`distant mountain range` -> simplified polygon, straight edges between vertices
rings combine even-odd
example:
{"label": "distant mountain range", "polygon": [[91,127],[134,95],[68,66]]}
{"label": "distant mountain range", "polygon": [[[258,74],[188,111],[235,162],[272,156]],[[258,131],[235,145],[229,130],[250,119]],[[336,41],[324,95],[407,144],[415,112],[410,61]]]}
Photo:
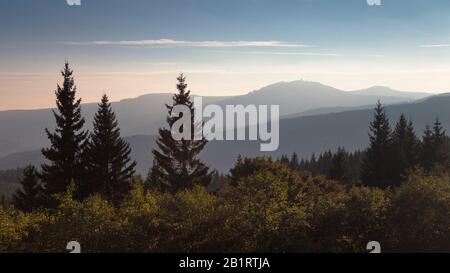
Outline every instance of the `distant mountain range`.
{"label": "distant mountain range", "polygon": [[[211,141],[201,156],[210,166],[226,173],[239,155],[247,156],[268,155],[275,157],[296,152],[302,157],[308,157],[315,153],[319,153],[329,149],[334,150],[341,146],[350,150],[361,149],[365,148],[368,142],[368,125],[372,117],[373,108],[377,100],[389,101],[391,105],[387,106],[387,111],[393,124],[402,113],[413,119],[420,136],[427,123],[432,123],[437,116],[441,119],[445,128],[450,129],[450,94],[445,94],[423,98],[416,101],[407,97],[391,97],[380,97],[369,95],[354,95],[315,83],[305,82],[296,82],[292,83],[280,83],[238,98],[206,98],[207,103],[215,102],[221,105],[232,104],[272,104],[280,102],[281,108],[286,105],[285,116],[280,123],[280,147],[278,151],[271,153],[259,153],[259,142],[241,141]],[[362,106],[344,106],[338,111],[334,107],[324,108],[316,115],[288,114],[294,111],[292,100],[275,98],[268,95],[275,92],[286,94],[298,94],[297,102],[302,110],[308,109],[300,98],[307,97],[309,102],[318,105],[319,94],[322,94],[322,100],[328,95],[347,97],[350,101],[347,105],[360,101]],[[138,163],[138,172],[145,175],[150,167],[152,160],[151,150],[155,147],[156,136],[152,134],[138,134],[126,137],[133,150],[133,157]],[[137,122],[143,117],[145,111],[139,108],[142,97],[136,99],[119,102],[114,105],[119,114],[123,132],[133,132],[132,128],[142,128],[134,130],[144,130]],[[21,167],[29,163],[38,165],[43,162],[39,150],[11,154],[0,159],[0,170]],[[300,88],[297,93],[291,91],[285,86],[311,87],[307,90],[315,89],[316,93]],[[126,120],[132,124],[123,123],[123,114],[126,110],[136,117],[136,120],[126,116]],[[159,95],[161,104],[165,98],[170,100],[170,95]],[[160,113],[160,118],[163,119],[164,113]],[[361,99],[362,96],[372,101]],[[159,111],[166,111],[162,106]],[[23,128],[24,132],[28,133],[27,128]],[[154,95],[143,96],[149,98]],[[158,112],[154,108],[150,111]],[[47,144],[44,138],[43,145]],[[266,101],[270,98],[274,101]]]}
{"label": "distant mountain range", "polygon": [[[203,97],[204,105],[214,103],[221,106],[243,104],[243,105],[254,104],[258,105],[273,104],[280,105],[281,116],[299,116],[340,112],[336,109],[354,109],[354,107],[372,106],[379,99],[388,104],[410,102],[431,95],[424,93],[414,93],[397,91],[382,87],[374,87],[364,90],[348,92],[314,82],[300,81],[280,82],[249,93],[245,95],[230,97]],[[42,109],[38,110],[24,110],[0,111],[0,127],[2,131],[0,135],[0,157],[15,153],[38,149],[48,144],[44,129],[54,127],[54,118],[50,109]],[[167,113],[165,104],[171,102],[172,94],[153,94],[145,95],[132,99],[127,99],[113,103],[113,107],[117,114],[120,123],[122,134],[126,136],[139,135],[152,135],[157,133],[158,128],[164,125]],[[86,129],[91,129],[92,119],[97,107],[95,103],[83,104],[82,111],[87,120]]]}
{"label": "distant mountain range", "polygon": [[375,96],[392,97],[405,97],[416,100],[424,98],[430,96],[430,94],[429,93],[419,92],[410,92],[400,91],[394,90],[388,87],[380,86],[375,86],[367,89],[358,90],[349,92],[350,94],[361,95]]}

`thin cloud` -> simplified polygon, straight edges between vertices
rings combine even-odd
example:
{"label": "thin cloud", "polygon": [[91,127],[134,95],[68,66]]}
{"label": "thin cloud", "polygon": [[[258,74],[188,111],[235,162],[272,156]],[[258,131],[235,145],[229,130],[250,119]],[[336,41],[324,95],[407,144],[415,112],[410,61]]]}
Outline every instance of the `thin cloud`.
{"label": "thin cloud", "polygon": [[72,45],[82,45],[105,46],[141,46],[156,47],[160,46],[167,47],[236,47],[274,47],[281,48],[279,47],[290,48],[309,47],[311,46],[299,43],[292,43],[280,41],[219,41],[215,40],[205,41],[189,41],[166,39],[160,39],[156,40],[123,40],[119,41],[109,40],[94,41],[84,42],[68,42],[65,44]]}
{"label": "thin cloud", "polygon": [[431,44],[429,45],[422,45],[419,47],[426,48],[443,48],[450,47],[450,44]]}
{"label": "thin cloud", "polygon": [[341,56],[340,54],[332,53],[327,53],[307,52],[273,52],[267,51],[269,52],[259,51],[251,51],[247,52],[238,52],[242,54],[257,55],[277,55],[284,56],[282,55],[289,56],[317,56],[332,57],[336,57]]}

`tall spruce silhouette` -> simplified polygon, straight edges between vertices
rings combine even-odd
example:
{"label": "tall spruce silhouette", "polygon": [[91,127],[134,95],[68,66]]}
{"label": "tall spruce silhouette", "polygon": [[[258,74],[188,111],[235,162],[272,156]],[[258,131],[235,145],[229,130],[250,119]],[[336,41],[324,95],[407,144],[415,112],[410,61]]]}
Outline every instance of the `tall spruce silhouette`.
{"label": "tall spruce silhouette", "polygon": [[391,154],[391,130],[388,117],[384,108],[380,101],[376,104],[373,121],[370,124],[369,131],[370,129],[369,135],[370,143],[366,153],[362,168],[362,177],[363,183],[369,186],[384,187],[392,186],[391,175],[392,177]]}
{"label": "tall spruce silhouette", "polygon": [[393,155],[392,166],[392,174],[391,178],[394,184],[397,185],[401,184],[402,179],[406,172],[408,170],[419,164],[420,142],[415,132],[414,126],[411,120],[408,122],[404,114],[402,114],[396,126],[392,135],[392,151]]}
{"label": "tall spruce silhouette", "polygon": [[[177,79],[178,81],[177,88],[178,92],[174,95],[172,105],[166,105],[168,112],[168,116],[167,121],[169,129],[163,128],[159,130],[159,136],[157,142],[158,149],[153,150],[154,158],[154,164],[149,175],[152,180],[147,182],[153,187],[164,191],[175,192],[198,185],[207,186],[211,180],[211,175],[208,167],[197,157],[207,144],[207,140],[203,138],[200,140],[194,140],[195,126],[201,126],[194,123],[194,107],[190,97],[190,91],[187,90],[186,79],[182,73]],[[191,139],[175,140],[172,136],[170,128],[182,116],[176,117],[172,117],[172,112],[175,105],[186,105],[191,110]]]}
{"label": "tall spruce silhouette", "polygon": [[98,193],[115,204],[118,204],[128,192],[132,189],[131,180],[135,173],[136,162],[132,161],[130,156],[131,150],[128,143],[121,138],[120,134],[120,130],[116,116],[112,109],[106,94],[102,98],[101,102],[98,106],[98,111],[94,117],[93,132],[90,137],[90,140],[87,146],[86,158],[87,168],[87,174],[85,180],[87,183],[83,185],[82,190],[84,197],[94,193]]}
{"label": "tall spruce silhouette", "polygon": [[82,131],[85,121],[81,114],[81,99],[76,100],[76,87],[74,83],[73,73],[67,61],[61,73],[64,79],[62,87],[59,84],[55,92],[56,98],[57,111],[53,111],[56,122],[56,127],[54,132],[50,132],[47,128],[46,133],[51,144],[50,148],[46,148],[42,149],[42,153],[47,162],[42,165],[41,177],[48,195],[64,192],[68,189],[68,187],[72,182],[77,187],[81,186],[84,170],[84,165],[82,161],[82,154],[87,141],[88,131]]}
{"label": "tall spruce silhouette", "polygon": [[21,188],[17,190],[13,197],[13,202],[15,207],[23,211],[30,212],[36,209],[43,207],[45,204],[45,196],[44,189],[42,185],[39,180],[39,176],[37,171],[34,166],[29,166],[24,169],[23,177],[20,182]]}

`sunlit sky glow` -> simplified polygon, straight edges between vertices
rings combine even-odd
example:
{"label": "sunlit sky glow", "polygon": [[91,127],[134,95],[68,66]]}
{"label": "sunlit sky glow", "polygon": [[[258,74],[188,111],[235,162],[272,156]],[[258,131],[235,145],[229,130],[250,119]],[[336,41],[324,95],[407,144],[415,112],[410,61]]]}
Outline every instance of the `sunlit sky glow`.
{"label": "sunlit sky glow", "polygon": [[54,103],[53,91],[60,80],[59,72],[65,60],[69,60],[74,70],[79,93],[84,102],[98,101],[102,94],[106,91],[114,101],[149,93],[173,92],[176,74],[185,72],[193,93],[203,95],[232,95],[243,94],[275,82],[303,79],[321,82],[345,90],[363,89],[377,84],[405,91],[450,92],[450,0],[383,0],[383,6],[368,6],[365,0],[118,0],[82,0],[82,7],[70,7],[62,0],[12,0],[0,2],[0,109],[21,109],[51,107]]}

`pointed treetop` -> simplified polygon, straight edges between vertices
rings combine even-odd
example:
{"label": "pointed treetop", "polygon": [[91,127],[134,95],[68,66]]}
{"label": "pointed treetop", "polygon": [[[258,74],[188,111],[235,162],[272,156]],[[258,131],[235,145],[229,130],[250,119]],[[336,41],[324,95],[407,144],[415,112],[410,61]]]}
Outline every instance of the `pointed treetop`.
{"label": "pointed treetop", "polygon": [[108,104],[109,103],[109,99],[106,93],[104,94],[103,95],[101,101],[102,104]]}
{"label": "pointed treetop", "polygon": [[434,135],[440,137],[445,136],[446,132],[443,128],[442,124],[439,118],[436,118],[433,128],[433,131]]}
{"label": "pointed treetop", "polygon": [[64,67],[62,71],[61,72],[62,76],[65,77],[71,77],[73,75],[73,71],[70,67],[70,65],[68,61],[66,61],[64,65]]}

